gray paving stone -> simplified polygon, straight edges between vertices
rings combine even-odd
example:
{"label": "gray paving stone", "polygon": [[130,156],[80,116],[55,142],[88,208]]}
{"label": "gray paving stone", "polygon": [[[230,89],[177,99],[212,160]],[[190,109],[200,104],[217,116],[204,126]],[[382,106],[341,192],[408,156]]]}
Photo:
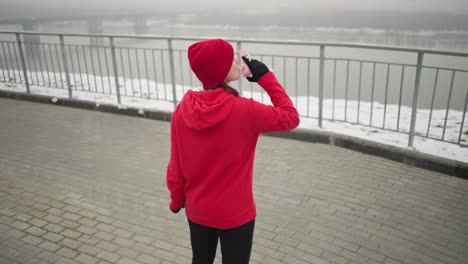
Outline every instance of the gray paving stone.
{"label": "gray paving stone", "polygon": [[160,259],[157,258],[153,256],[146,254],[142,254],[138,256],[137,259],[139,261],[146,264],[156,264],[160,263]]}
{"label": "gray paving stone", "polygon": [[174,244],[169,243],[165,241],[160,240],[156,240],[152,245],[156,247],[157,248],[163,249],[167,251],[172,251],[175,246]]}
{"label": "gray paving stone", "polygon": [[340,256],[328,251],[323,251],[323,253],[319,256],[323,259],[329,260],[330,262],[340,264],[345,264],[349,262],[351,260],[345,257]]}
{"label": "gray paving stone", "polygon": [[[29,255],[34,256],[38,254],[38,253],[42,251],[42,249],[36,246],[25,243],[22,244],[18,246],[15,246],[15,248],[24,253]],[[10,245],[12,245],[11,241],[9,244]]]}
{"label": "gray paving stone", "polygon": [[76,251],[75,250],[64,247],[63,247],[58,250],[57,250],[56,254],[60,255],[67,258],[72,259],[78,255],[80,253]]}
{"label": "gray paving stone", "polygon": [[280,235],[279,234],[275,236],[273,240],[282,244],[284,244],[288,245],[292,247],[297,247],[297,246],[300,242],[299,240],[293,239],[286,236]]}
{"label": "gray paving stone", "polygon": [[70,205],[67,205],[62,208],[61,209],[72,213],[76,213],[80,211],[81,209],[78,207]]}
{"label": "gray paving stone", "polygon": [[113,240],[116,236],[111,233],[100,231],[99,231],[93,235],[96,237],[107,241],[109,241]]}
{"label": "gray paving stone", "polygon": [[51,222],[56,224],[59,223],[65,219],[62,218],[51,214],[44,216],[44,220]]}
{"label": "gray paving stone", "polygon": [[81,203],[81,201],[77,199],[71,198],[67,198],[62,201],[65,203],[71,205],[79,206]]}
{"label": "gray paving stone", "polygon": [[8,236],[6,235],[7,233],[11,228],[9,226],[2,224],[0,224],[0,234],[2,234],[1,238],[0,236],[0,240],[1,242],[3,236],[5,238]]}
{"label": "gray paving stone", "polygon": [[0,210],[0,214],[12,217],[13,216],[17,213],[16,212],[10,208],[3,208]]}
{"label": "gray paving stone", "polygon": [[113,222],[112,221],[112,225],[118,227],[119,227],[120,230],[124,230],[127,231],[131,229],[133,225],[133,224],[127,222],[125,221],[117,220]]}
{"label": "gray paving stone", "polygon": [[152,253],[157,249],[152,246],[149,246],[141,243],[137,243],[132,247],[135,249],[143,253],[150,254]]}
{"label": "gray paving stone", "polygon": [[108,232],[112,232],[117,228],[108,224],[102,223],[100,223],[95,226],[95,228],[96,228],[103,231]]}
{"label": "gray paving stone", "polygon": [[119,236],[126,238],[130,238],[135,235],[133,232],[130,232],[120,228],[116,230],[113,233]]}
{"label": "gray paving stone", "polygon": [[96,258],[95,258],[84,253],[78,255],[74,260],[78,262],[78,263],[87,264],[94,264],[98,262],[100,260]]}
{"label": "gray paving stone", "polygon": [[308,262],[309,263],[325,264],[329,264],[332,263],[328,260],[324,258],[319,257],[308,253],[306,253],[302,258],[302,260],[304,260]]}
{"label": "gray paving stone", "polygon": [[[32,256],[27,253],[24,253],[15,258],[15,263],[20,263],[31,264],[38,263],[40,261],[36,256]],[[4,264],[1,262],[0,262],[0,263]]]}
{"label": "gray paving stone", "polygon": [[[86,244],[82,244],[81,246],[76,249],[79,251],[85,253],[92,256],[96,255],[101,249],[95,246],[88,245]],[[98,245],[99,247],[99,244]]]}
{"label": "gray paving stone", "polygon": [[357,253],[379,262],[383,262],[385,260],[386,256],[377,252],[364,247],[360,247]]}
{"label": "gray paving stone", "polygon": [[68,237],[72,239],[76,239],[82,235],[81,233],[68,229],[66,229],[60,233],[62,235]]}
{"label": "gray paving stone", "polygon": [[47,224],[48,224],[47,222],[38,218],[34,218],[30,221],[29,222],[29,223],[38,227],[42,227],[46,225]]}
{"label": "gray paving stone", "polygon": [[62,232],[65,228],[59,225],[51,223],[51,224],[46,225],[44,228],[45,229],[52,232],[58,233]]}
{"label": "gray paving stone", "polygon": [[61,222],[58,224],[66,228],[71,229],[75,229],[79,227],[81,225],[76,222],[71,221],[67,219],[66,219]]}
{"label": "gray paving stone", "polygon": [[292,264],[305,264],[310,262],[306,262],[306,261],[296,257],[297,256],[286,255],[281,262],[283,263]]}
{"label": "gray paving stone", "polygon": [[0,263],[5,264],[16,264],[18,263],[14,261],[5,257],[0,256]]}
{"label": "gray paving stone", "polygon": [[357,262],[358,263],[364,263],[367,261],[369,257],[361,254],[352,252],[345,249],[339,254],[342,256],[346,258],[348,258]]}
{"label": "gray paving stone", "polygon": [[140,242],[146,244],[150,244],[155,240],[151,237],[142,235],[136,234],[138,235],[133,236],[132,239],[138,242]]}
{"label": "gray paving stone", "polygon": [[156,249],[156,250],[153,254],[153,256],[160,257],[158,258],[164,259],[170,261],[175,261],[175,260],[177,257],[177,255],[171,252],[166,251],[162,249]]}
{"label": "gray paving stone", "polygon": [[44,250],[35,256],[39,259],[43,260],[47,262],[53,263],[57,261],[57,260],[61,258],[62,257],[54,253],[50,252],[46,250]]}
{"label": "gray paving stone", "polygon": [[21,252],[2,245],[2,247],[0,247],[0,256],[2,256],[11,259],[16,259],[21,253]]}
{"label": "gray paving stone", "polygon": [[92,227],[97,225],[99,223],[96,221],[91,219],[85,218],[80,218],[82,219],[78,220],[78,223],[86,225]]}
{"label": "gray paving stone", "polygon": [[106,216],[102,215],[98,215],[95,217],[96,221],[97,221],[109,224],[111,224],[116,221],[116,219]]}
{"label": "gray paving stone", "polygon": [[41,237],[52,242],[57,242],[64,238],[64,237],[55,233],[49,232],[44,235]]}
{"label": "gray paving stone", "polygon": [[360,245],[337,238],[333,242],[333,244],[346,249],[353,252],[357,252],[358,248],[359,250]]}
{"label": "gray paving stone", "polygon": [[52,243],[48,241],[43,241],[42,243],[37,246],[41,248],[49,251],[52,252],[56,251],[59,247],[60,249],[60,245],[53,243]]}
{"label": "gray paving stone", "polygon": [[95,245],[102,240],[96,237],[85,235],[81,235],[83,236],[79,237],[78,241],[91,245]]}
{"label": "gray paving stone", "polygon": [[77,231],[88,235],[92,235],[99,231],[98,230],[94,228],[84,225],[82,225],[75,230]]}
{"label": "gray paving stone", "polygon": [[37,237],[32,235],[27,235],[21,239],[23,241],[29,244],[33,245],[37,245],[43,241],[43,239]]}
{"label": "gray paving stone", "polygon": [[30,227],[30,225],[24,222],[20,221],[15,221],[14,223],[10,224],[10,226],[16,229],[21,230],[25,230]]}
{"label": "gray paving stone", "polygon": [[184,256],[190,258],[192,257],[192,251],[191,249],[179,246],[176,246],[174,250],[172,252],[180,256]]}
{"label": "gray paving stone", "polygon": [[41,228],[35,227],[37,226],[33,226],[31,227],[26,230],[25,231],[31,234],[39,237],[48,232],[46,231],[48,230],[45,230]]}
{"label": "gray paving stone", "polygon": [[[15,248],[20,247],[25,243],[18,239],[20,238],[14,238],[16,237],[9,235],[8,233],[6,234],[0,234],[0,243],[8,246],[9,247]],[[11,229],[14,230],[16,229]],[[22,231],[17,231],[20,232]],[[25,233],[24,235],[26,235]]]}
{"label": "gray paving stone", "polygon": [[50,202],[52,200],[48,199],[50,198],[44,197],[39,196],[34,199],[34,200],[40,203],[42,203],[46,204]]}
{"label": "gray paving stone", "polygon": [[59,243],[61,245],[74,249],[82,245],[83,243],[72,239],[66,238],[65,238],[57,243]]}
{"label": "gray paving stone", "polygon": [[302,251],[310,253],[314,255],[320,256],[324,251],[325,250],[316,247],[312,245],[302,242],[301,241],[297,247],[297,249],[302,250]]}
{"label": "gray paving stone", "polygon": [[126,258],[125,257],[120,259],[115,263],[120,264],[141,264],[141,262],[136,261],[132,259]]}
{"label": "gray paving stone", "polygon": [[96,256],[99,258],[103,259],[112,263],[114,263],[121,258],[121,256],[117,254],[106,250],[101,250]]}
{"label": "gray paving stone", "polygon": [[132,247],[135,243],[135,241],[128,239],[127,239],[120,237],[116,237],[113,241],[113,243],[115,243],[121,246],[128,247]]}
{"label": "gray paving stone", "polygon": [[91,219],[96,217],[98,214],[92,211],[84,209],[84,210],[79,211],[78,214],[84,217],[89,218]]}
{"label": "gray paving stone", "polygon": [[118,247],[119,249],[119,245],[109,242],[105,241],[104,241],[100,241],[96,246],[96,247],[104,249],[112,252],[116,250]]}
{"label": "gray paving stone", "polygon": [[74,214],[68,212],[64,214],[60,217],[62,217],[69,220],[74,222],[78,221],[81,217],[80,215]]}
{"label": "gray paving stone", "polygon": [[113,264],[109,262],[104,260],[102,260],[97,263],[99,264]]}
{"label": "gray paving stone", "polygon": [[75,261],[67,258],[61,258],[54,264],[77,264],[79,263]]}
{"label": "gray paving stone", "polygon": [[127,257],[133,259],[137,257],[140,253],[139,251],[130,248],[124,247],[120,247],[114,252],[117,254],[121,256]]}
{"label": "gray paving stone", "polygon": [[65,204],[61,202],[53,200],[49,202],[48,205],[55,207],[60,209],[61,208],[65,206]]}
{"label": "gray paving stone", "polygon": [[64,214],[66,212],[62,210],[54,207],[50,208],[48,211],[47,209],[47,213],[57,216],[60,216]]}
{"label": "gray paving stone", "polygon": [[1,217],[0,215],[0,223],[4,224],[8,224],[7,225],[12,223],[15,222],[15,219],[11,218],[12,217],[2,215]]}

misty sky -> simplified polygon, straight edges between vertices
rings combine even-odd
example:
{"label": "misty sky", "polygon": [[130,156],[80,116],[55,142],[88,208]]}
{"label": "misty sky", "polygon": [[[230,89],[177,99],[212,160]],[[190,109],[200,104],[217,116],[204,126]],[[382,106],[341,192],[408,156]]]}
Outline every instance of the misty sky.
{"label": "misty sky", "polygon": [[468,7],[467,0],[0,0],[0,10],[7,11],[4,9],[21,6],[31,9],[38,7],[42,9],[46,8],[57,9],[67,9],[81,7],[103,9],[107,7],[136,8],[146,7],[146,8],[177,5],[186,6],[192,5],[225,8],[234,8],[238,7],[247,8],[264,8],[269,9],[283,6],[288,7],[340,9],[366,10],[406,11],[411,12],[415,11],[434,12],[455,13],[468,14]]}

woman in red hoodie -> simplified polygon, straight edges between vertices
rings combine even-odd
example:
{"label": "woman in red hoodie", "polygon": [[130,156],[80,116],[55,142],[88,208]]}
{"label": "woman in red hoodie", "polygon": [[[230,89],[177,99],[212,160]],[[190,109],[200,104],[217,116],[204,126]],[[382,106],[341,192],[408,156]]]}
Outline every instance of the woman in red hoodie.
{"label": "woman in red hoodie", "polygon": [[252,187],[253,167],[256,144],[260,133],[287,131],[296,128],[299,123],[299,116],[297,111],[285,90],[265,64],[254,59],[242,57],[253,75],[246,78],[251,82],[257,82],[269,95],[274,106],[265,105],[249,98],[240,97],[237,91],[227,83],[240,79],[240,67],[234,56],[234,48],[227,42],[219,38],[195,43],[188,48],[188,57],[192,70],[203,85],[204,91],[188,91],[173,113],[171,123],[171,144],[170,159],[167,169],[167,185],[170,192],[171,201],[169,207],[175,213],[184,207],[189,224],[194,263],[200,264],[213,263],[219,237],[224,264],[229,263],[241,264],[249,262],[251,252],[256,210]]}

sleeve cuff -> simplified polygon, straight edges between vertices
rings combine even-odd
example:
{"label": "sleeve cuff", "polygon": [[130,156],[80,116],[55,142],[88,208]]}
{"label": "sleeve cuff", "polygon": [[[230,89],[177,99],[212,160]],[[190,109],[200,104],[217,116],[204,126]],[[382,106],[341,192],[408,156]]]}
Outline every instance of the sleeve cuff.
{"label": "sleeve cuff", "polygon": [[172,200],[169,206],[170,210],[174,211],[181,208],[181,207],[185,205],[185,201],[184,200],[180,201],[177,201],[179,202],[173,201]]}
{"label": "sleeve cuff", "polygon": [[276,78],[273,72],[269,72],[263,76],[259,79],[258,84],[263,87],[265,85],[271,82],[277,82]]}

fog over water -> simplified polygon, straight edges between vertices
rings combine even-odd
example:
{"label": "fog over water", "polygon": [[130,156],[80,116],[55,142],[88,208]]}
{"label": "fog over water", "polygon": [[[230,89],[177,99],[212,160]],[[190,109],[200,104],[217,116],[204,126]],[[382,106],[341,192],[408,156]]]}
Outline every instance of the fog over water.
{"label": "fog over water", "polygon": [[[99,0],[0,0],[0,29],[29,29],[23,24],[32,23],[36,24],[33,28],[40,31],[79,32],[95,32],[123,34],[136,33],[173,35],[234,37],[266,39],[328,41],[415,46],[422,45],[428,48],[442,48],[454,50],[464,50],[468,44],[468,6],[465,0],[448,0],[443,2],[435,0],[325,0],[260,0],[252,1],[248,0],[226,1],[202,0],[197,1],[185,0]],[[145,29],[139,30],[137,24],[143,22]],[[89,29],[97,26],[97,30]]]}

